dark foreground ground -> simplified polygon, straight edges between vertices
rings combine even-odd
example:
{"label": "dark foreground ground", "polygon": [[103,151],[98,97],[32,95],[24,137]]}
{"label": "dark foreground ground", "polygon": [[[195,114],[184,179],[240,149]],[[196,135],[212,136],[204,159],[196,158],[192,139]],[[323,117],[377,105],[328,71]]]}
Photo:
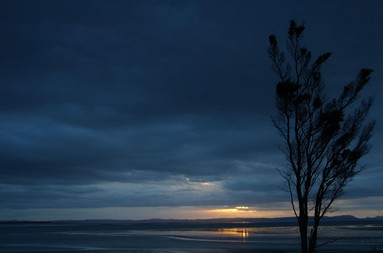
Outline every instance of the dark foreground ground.
{"label": "dark foreground ground", "polygon": [[[202,222],[198,223],[192,222],[147,222],[143,223],[129,222],[51,222],[47,223],[0,223],[0,252],[8,252],[81,253],[181,253],[195,253],[199,252],[212,253],[276,253],[299,252],[299,236],[295,225],[290,223],[218,223]],[[319,244],[326,244],[317,250],[324,253],[336,252],[367,253],[383,252],[383,223],[342,222],[322,226]]]}

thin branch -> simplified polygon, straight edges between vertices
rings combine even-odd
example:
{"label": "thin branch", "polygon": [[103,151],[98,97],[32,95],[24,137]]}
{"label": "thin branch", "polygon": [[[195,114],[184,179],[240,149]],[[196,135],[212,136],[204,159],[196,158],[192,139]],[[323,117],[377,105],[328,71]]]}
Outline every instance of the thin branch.
{"label": "thin branch", "polygon": [[295,206],[294,201],[293,190],[292,192],[291,182],[291,178],[288,182],[289,191],[290,195],[290,200],[293,210],[294,213],[297,218],[298,218],[298,216]]}
{"label": "thin branch", "polygon": [[328,241],[317,246],[316,248],[320,248],[321,247],[329,244],[334,243],[337,241],[342,239],[346,237],[346,235],[344,235],[344,236],[336,238],[332,239],[334,240]]}

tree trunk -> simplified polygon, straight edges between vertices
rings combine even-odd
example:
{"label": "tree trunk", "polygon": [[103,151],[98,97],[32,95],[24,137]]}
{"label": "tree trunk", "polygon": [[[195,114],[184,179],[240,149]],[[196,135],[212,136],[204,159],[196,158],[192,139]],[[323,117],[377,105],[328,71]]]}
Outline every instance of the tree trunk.
{"label": "tree trunk", "polygon": [[309,253],[314,253],[316,248],[317,240],[317,227],[314,226],[309,241]]}
{"label": "tree trunk", "polygon": [[318,232],[319,222],[317,218],[315,216],[315,219],[310,236],[309,241],[309,253],[314,253],[316,249],[317,243]]}
{"label": "tree trunk", "polygon": [[307,215],[303,215],[301,218],[300,216],[298,220],[299,224],[300,235],[301,243],[301,253],[308,253],[308,248],[307,231],[308,219]]}

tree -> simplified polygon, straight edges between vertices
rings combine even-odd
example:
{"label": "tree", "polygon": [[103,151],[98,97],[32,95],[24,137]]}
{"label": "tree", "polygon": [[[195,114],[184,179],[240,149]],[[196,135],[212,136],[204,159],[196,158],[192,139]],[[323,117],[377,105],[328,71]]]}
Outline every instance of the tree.
{"label": "tree", "polygon": [[373,98],[361,99],[360,94],[370,79],[371,69],[362,68],[354,81],[346,85],[338,97],[331,100],[324,95],[324,86],[321,73],[321,67],[330,57],[332,53],[324,53],[312,61],[312,53],[306,48],[301,45],[305,28],[304,24],[298,25],[292,20],[288,31],[287,48],[287,56],[279,49],[277,39],[273,34],[269,36],[270,47],[268,51],[273,68],[279,79],[276,88],[276,115],[272,117],[272,122],[282,139],[281,149],[286,156],[287,166],[280,173],[286,181],[293,211],[297,219],[299,227],[302,253],[314,253],[317,247],[318,228],[322,219],[331,209],[333,202],[342,194],[345,186],[364,168],[357,163],[370,149],[369,141],[371,137],[375,122],[367,119],[368,114],[373,102]]}

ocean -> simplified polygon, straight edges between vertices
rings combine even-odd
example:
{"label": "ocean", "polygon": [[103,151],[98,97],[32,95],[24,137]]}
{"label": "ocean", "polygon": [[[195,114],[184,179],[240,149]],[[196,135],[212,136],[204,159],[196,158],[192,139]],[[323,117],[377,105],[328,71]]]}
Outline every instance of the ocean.
{"label": "ocean", "polygon": [[[215,253],[282,252],[299,252],[299,234],[296,225],[290,222],[253,222],[233,222],[159,221],[130,222],[118,221],[97,221],[77,222],[67,221],[65,222],[5,222],[0,224],[0,252],[51,252],[60,253],[69,252],[74,253],[81,252],[94,253],[114,252],[139,253],[194,253],[198,252]],[[383,252],[383,223],[345,222],[333,224],[327,224],[321,227],[319,244],[324,244],[317,252]]]}

